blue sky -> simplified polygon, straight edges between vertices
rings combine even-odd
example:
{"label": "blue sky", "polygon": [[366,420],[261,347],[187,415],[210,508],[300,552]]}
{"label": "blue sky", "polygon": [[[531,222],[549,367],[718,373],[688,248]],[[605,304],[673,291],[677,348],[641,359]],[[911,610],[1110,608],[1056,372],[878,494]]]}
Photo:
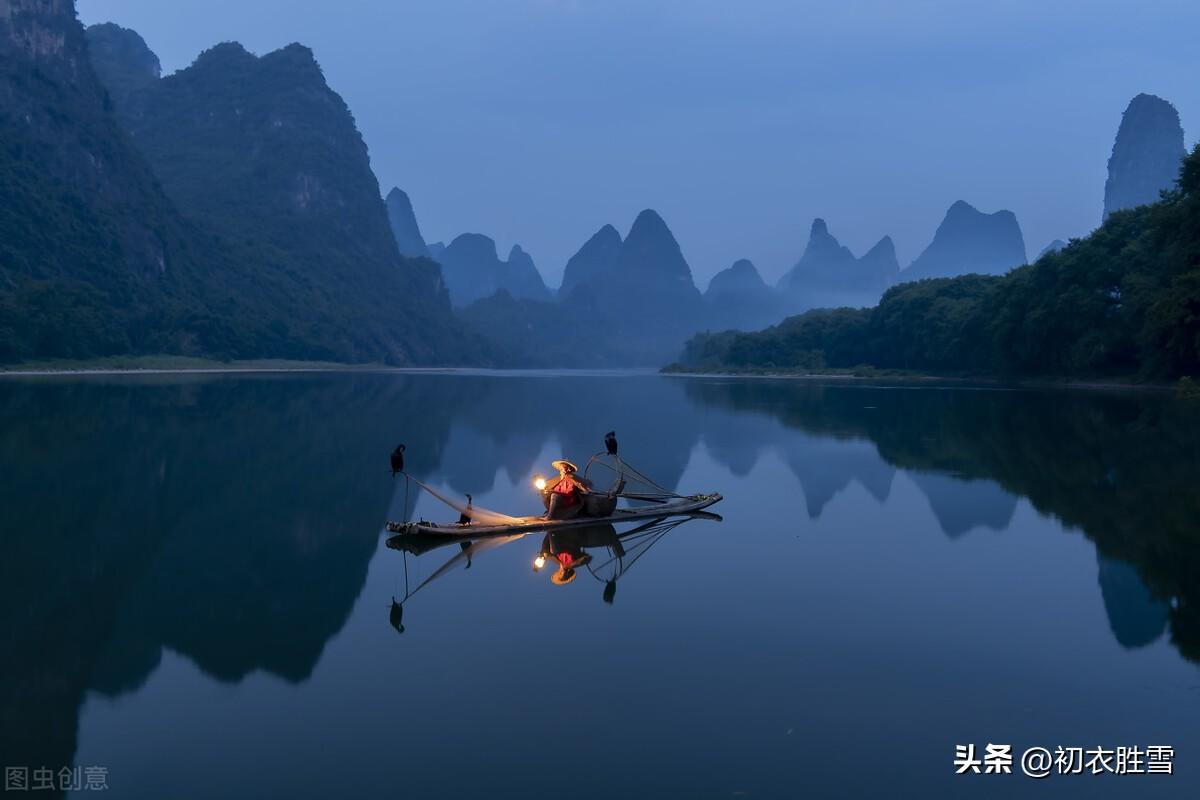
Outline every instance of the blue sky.
{"label": "blue sky", "polygon": [[1100,219],[1106,162],[1123,108],[1138,91],[1159,94],[1178,107],[1189,147],[1200,130],[1199,2],[1011,1],[1001,3],[861,0],[821,3],[778,0],[340,0],[78,0],[84,23],[110,20],[141,32],[168,72],[187,66],[202,49],[232,39],[261,55],[296,40],[313,48],[331,86],[346,99],[366,140],[384,193],[394,184],[409,192],[427,240],[447,240],[467,230],[493,236],[504,253],[515,242],[529,251],[552,286],[558,283],[565,260],[601,225],[611,222],[624,234],[641,208],[657,208],[675,233],[702,289],[715,272],[746,256],[772,281],[799,258],[813,217],[825,217],[832,233],[859,255],[885,233],[893,236],[903,265],[921,252],[951,202],[962,198],[986,212],[1008,207],[1018,215],[1031,257],[1051,239],[1087,234]]}

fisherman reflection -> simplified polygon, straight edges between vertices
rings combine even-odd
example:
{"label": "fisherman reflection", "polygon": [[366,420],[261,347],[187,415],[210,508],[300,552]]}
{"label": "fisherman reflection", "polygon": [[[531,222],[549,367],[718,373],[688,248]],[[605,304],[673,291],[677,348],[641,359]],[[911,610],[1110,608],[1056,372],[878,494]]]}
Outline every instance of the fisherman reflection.
{"label": "fisherman reflection", "polygon": [[578,468],[571,462],[564,459],[552,461],[551,466],[559,472],[558,477],[545,482],[545,487],[541,490],[546,510],[545,519],[559,520],[570,519],[578,515],[584,507],[584,497],[590,490],[585,481],[577,477]]}
{"label": "fisherman reflection", "polygon": [[[539,553],[534,562],[534,571],[539,571],[549,562],[554,562],[558,568],[551,576],[551,581],[556,585],[565,585],[573,581],[578,575],[577,570],[589,564],[594,558],[586,549],[607,548],[617,559],[624,555],[624,549],[614,527],[610,524],[599,524],[548,533],[543,539]],[[611,602],[610,596],[615,592],[615,581],[610,581],[613,585],[612,592],[606,584],[604,595],[606,602]]]}

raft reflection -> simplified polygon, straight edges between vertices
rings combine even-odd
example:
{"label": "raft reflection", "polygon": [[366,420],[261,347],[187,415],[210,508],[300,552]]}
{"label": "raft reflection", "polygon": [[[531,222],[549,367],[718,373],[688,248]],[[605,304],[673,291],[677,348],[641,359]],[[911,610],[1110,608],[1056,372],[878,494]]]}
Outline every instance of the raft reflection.
{"label": "raft reflection", "polygon": [[[603,586],[601,597],[604,603],[614,604],[618,580],[625,576],[642,557],[668,534],[688,522],[696,520],[723,521],[721,515],[705,512],[695,512],[686,515],[653,518],[639,524],[625,523],[623,533],[610,523],[576,526],[544,533],[540,538],[539,548],[531,560],[535,571],[547,570],[554,585],[566,586],[584,574]],[[401,634],[405,630],[400,622],[407,602],[421,590],[457,567],[470,568],[476,555],[525,539],[538,539],[538,532],[513,535],[496,535],[481,537],[463,537],[418,533],[395,534],[385,541],[388,548],[402,552],[404,557],[421,556],[447,548],[458,548],[457,552],[430,576],[415,586],[409,586],[407,566],[404,572],[406,584],[403,598],[393,600],[388,622]]]}

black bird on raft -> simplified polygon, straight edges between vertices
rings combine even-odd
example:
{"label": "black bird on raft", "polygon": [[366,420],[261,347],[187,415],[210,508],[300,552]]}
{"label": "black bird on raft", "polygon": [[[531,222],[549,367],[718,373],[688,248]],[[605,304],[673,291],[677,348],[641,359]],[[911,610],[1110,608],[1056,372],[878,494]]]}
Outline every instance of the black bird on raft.
{"label": "black bird on raft", "polygon": [[391,452],[390,460],[391,470],[393,477],[397,474],[404,471],[404,453],[406,448],[405,444],[400,444]]}
{"label": "black bird on raft", "polygon": [[610,431],[604,435],[604,441],[606,449],[608,455],[616,456],[618,453],[618,444],[615,435],[615,431]]}
{"label": "black bird on raft", "polygon": [[468,501],[467,510],[461,513],[458,522],[459,525],[468,525],[471,521],[470,513],[468,513],[472,506],[473,500],[472,495],[468,494],[466,496]]}

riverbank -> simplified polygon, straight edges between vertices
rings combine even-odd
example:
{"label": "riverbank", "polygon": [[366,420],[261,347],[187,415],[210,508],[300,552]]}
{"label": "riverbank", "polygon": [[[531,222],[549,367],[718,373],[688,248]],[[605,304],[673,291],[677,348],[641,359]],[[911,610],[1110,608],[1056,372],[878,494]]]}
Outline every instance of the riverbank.
{"label": "riverbank", "polygon": [[1186,377],[1175,382],[1158,382],[1124,378],[1020,377],[968,374],[939,374],[900,370],[857,369],[812,371],[768,369],[742,370],[701,370],[670,364],[661,370],[662,375],[681,377],[728,378],[746,379],[875,382],[920,385],[933,385],[986,386],[1000,389],[1059,388],[1135,391],[1177,391],[1190,395],[1195,388]]}
{"label": "riverbank", "polygon": [[267,372],[352,371],[393,369],[384,364],[349,364],[333,362],[273,359],[234,361],[163,355],[157,356],[116,357],[81,360],[56,360],[0,365],[0,376],[121,374]]}
{"label": "riverbank", "polygon": [[[654,374],[654,370],[642,368],[610,369],[501,369],[474,367],[400,367],[377,363],[352,364],[336,362],[272,359],[231,361],[164,355],[77,360],[53,360],[0,366],[0,377],[189,374],[347,372],[468,373],[474,374],[548,376],[559,374],[592,374],[599,375]],[[997,388],[1078,388],[1083,389],[1157,391],[1173,390],[1189,396],[1197,393],[1197,387],[1186,378],[1176,382],[1150,382],[1133,379],[1021,378],[958,374],[937,374],[900,370],[879,370],[862,368],[816,372],[784,369],[724,370],[696,370],[673,364],[658,370],[658,374],[675,377],[818,381],[823,382],[869,382],[932,386],[936,385],[981,386]]]}
{"label": "riverbank", "polygon": [[140,375],[270,373],[322,373],[329,372],[484,375],[503,377],[603,376],[654,375],[659,371],[652,367],[604,368],[504,368],[461,366],[437,366],[405,367],[376,363],[351,363],[272,359],[233,361],[173,356],[141,356],[78,360],[60,360],[0,365],[0,377]]}

